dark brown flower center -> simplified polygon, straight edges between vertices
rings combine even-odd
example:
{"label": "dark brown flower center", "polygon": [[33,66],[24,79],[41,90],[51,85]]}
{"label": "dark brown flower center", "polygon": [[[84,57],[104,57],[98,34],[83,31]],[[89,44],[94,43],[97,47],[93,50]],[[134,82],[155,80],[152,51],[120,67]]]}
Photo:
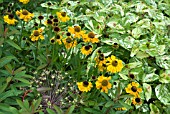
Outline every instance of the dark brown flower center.
{"label": "dark brown flower center", "polygon": [[135,101],[138,103],[140,103],[141,99],[140,101],[140,98],[135,98]]}
{"label": "dark brown flower center", "polygon": [[66,34],[67,36],[71,36],[71,35],[68,31]]}
{"label": "dark brown flower center", "polygon": [[129,74],[129,76],[132,80],[133,79],[135,78],[134,74]]}
{"label": "dark brown flower center", "polygon": [[77,32],[80,32],[81,30],[82,29],[78,26],[74,26],[74,30]]}
{"label": "dark brown flower center", "polygon": [[103,67],[106,67],[106,64],[102,64]]}
{"label": "dark brown flower center", "polygon": [[47,21],[47,24],[52,24],[52,22],[49,18]]}
{"label": "dark brown flower center", "polygon": [[51,15],[48,17],[51,19],[55,18]]}
{"label": "dark brown flower center", "polygon": [[52,5],[51,2],[48,2],[47,5],[51,6]]}
{"label": "dark brown flower center", "polygon": [[59,21],[57,20],[59,19],[55,18],[54,17],[53,22],[57,23]]}
{"label": "dark brown flower center", "polygon": [[39,36],[40,34],[38,30],[35,30],[33,34],[35,36]]}
{"label": "dark brown flower center", "polygon": [[116,60],[115,59],[112,63],[112,65],[116,67],[118,65],[118,61]]}
{"label": "dark brown flower center", "polygon": [[38,17],[39,20],[43,20],[45,18],[41,15],[39,16]]}
{"label": "dark brown flower center", "polygon": [[103,80],[102,82],[102,86],[107,86],[108,85],[108,81],[107,80]]}
{"label": "dark brown flower center", "polygon": [[55,41],[55,39],[51,39],[51,43],[54,43]]}
{"label": "dark brown flower center", "polygon": [[67,38],[66,41],[67,43],[71,43],[72,41],[72,39],[71,38]]}
{"label": "dark brown flower center", "polygon": [[57,34],[56,39],[60,39],[60,35],[58,35]]}
{"label": "dark brown flower center", "polygon": [[137,91],[137,87],[136,86],[132,86],[131,89],[134,93],[135,92]]}
{"label": "dark brown flower center", "polygon": [[61,31],[60,30],[60,28],[56,26],[55,28],[54,26],[54,31],[57,32]]}
{"label": "dark brown flower center", "polygon": [[10,14],[8,15],[9,19],[13,19],[14,18],[13,14]]}
{"label": "dark brown flower center", "polygon": [[28,15],[28,11],[27,10],[23,10],[22,13],[24,15]]}
{"label": "dark brown flower center", "polygon": [[83,84],[84,87],[86,87],[90,84],[86,81],[84,81]]}
{"label": "dark brown flower center", "polygon": [[96,35],[92,32],[91,31],[88,35],[89,38],[94,38],[95,36]]}
{"label": "dark brown flower center", "polygon": [[104,55],[102,54],[99,55],[99,60],[103,61],[104,59]]}
{"label": "dark brown flower center", "polygon": [[61,12],[62,17],[65,17],[66,16],[66,12]]}

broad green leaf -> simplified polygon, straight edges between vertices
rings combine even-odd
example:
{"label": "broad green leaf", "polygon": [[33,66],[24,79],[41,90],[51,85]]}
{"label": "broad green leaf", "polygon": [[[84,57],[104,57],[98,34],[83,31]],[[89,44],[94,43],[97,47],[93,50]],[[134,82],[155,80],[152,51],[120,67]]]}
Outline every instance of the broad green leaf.
{"label": "broad green leaf", "polygon": [[56,110],[58,114],[63,114],[63,112],[58,106],[54,105],[53,106],[55,110]]}
{"label": "broad green leaf", "polygon": [[11,40],[7,40],[6,42],[13,47],[19,50],[22,50],[16,43]]}
{"label": "broad green leaf", "polygon": [[151,74],[146,74],[143,78],[143,82],[151,82],[156,80],[160,78],[159,77],[158,75],[154,73],[149,73]]}
{"label": "broad green leaf", "polygon": [[148,101],[151,97],[152,93],[152,89],[150,85],[146,83],[143,83],[143,87],[146,100]]}
{"label": "broad green leaf", "polygon": [[40,99],[34,101],[33,104],[33,106],[31,106],[35,109],[33,110],[37,110],[37,109],[39,106],[42,100],[42,98],[38,98]]}
{"label": "broad green leaf", "polygon": [[121,105],[127,109],[131,109],[132,107],[132,106],[120,100],[119,101],[119,102]]}
{"label": "broad green leaf", "polygon": [[0,59],[0,68],[7,64],[8,63],[13,59],[15,59],[15,57],[13,56],[7,56]]}
{"label": "broad green leaf", "polygon": [[4,38],[0,38],[0,47],[4,42]]}
{"label": "broad green leaf", "polygon": [[108,101],[105,105],[105,107],[109,107],[114,105],[116,103],[112,101]]}
{"label": "broad green leaf", "polygon": [[17,77],[15,77],[12,79],[20,81],[26,84],[31,84],[31,82],[30,81],[23,78]]}
{"label": "broad green leaf", "polygon": [[20,114],[18,110],[19,109],[17,109],[14,107],[9,107],[9,111],[13,113],[11,114]]}
{"label": "broad green leaf", "polygon": [[170,69],[170,56],[168,55],[162,55],[164,56],[160,56],[156,57],[156,63],[161,67],[165,69]]}
{"label": "broad green leaf", "polygon": [[52,109],[46,108],[46,109],[48,113],[49,114],[56,114]]}
{"label": "broad green leaf", "polygon": [[93,114],[103,114],[99,109],[91,108],[84,108],[84,110]]}
{"label": "broad green leaf", "polygon": [[155,90],[156,96],[162,103],[166,105],[170,105],[170,95],[169,90],[170,92],[170,87],[168,85],[164,84],[160,84],[156,86]]}
{"label": "broad green leaf", "polygon": [[150,114],[160,114],[160,113],[159,109],[153,104],[151,102],[149,106],[151,110]]}
{"label": "broad green leaf", "polygon": [[63,114],[72,114],[73,110],[74,112],[75,105],[72,105],[72,106],[68,108],[66,112]]}
{"label": "broad green leaf", "polygon": [[133,29],[132,32],[132,36],[137,39],[138,38],[142,35],[142,31],[143,32],[141,27],[137,27]]}
{"label": "broad green leaf", "polygon": [[8,85],[8,83],[6,83],[0,86],[0,93],[4,92]]}
{"label": "broad green leaf", "polygon": [[37,70],[40,70],[46,67],[47,67],[48,64],[43,64],[39,66],[38,66]]}
{"label": "broad green leaf", "polygon": [[14,75],[20,72],[26,68],[27,67],[22,66],[24,67],[21,67],[14,71]]}
{"label": "broad green leaf", "polygon": [[29,107],[28,107],[23,104],[25,103],[20,100],[18,99],[16,100],[18,104],[22,109],[24,111],[29,111]]}
{"label": "broad green leaf", "polygon": [[162,83],[170,83],[170,70],[165,70],[164,72],[160,74],[159,81]]}

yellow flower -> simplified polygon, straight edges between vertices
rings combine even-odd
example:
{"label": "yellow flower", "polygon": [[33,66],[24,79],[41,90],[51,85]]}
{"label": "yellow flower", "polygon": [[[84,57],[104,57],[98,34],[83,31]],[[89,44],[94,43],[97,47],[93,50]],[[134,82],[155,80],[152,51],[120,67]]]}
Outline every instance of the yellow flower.
{"label": "yellow flower", "polygon": [[83,82],[77,82],[78,87],[80,91],[85,92],[86,92],[90,91],[93,86],[91,82],[85,81]]}
{"label": "yellow flower", "polygon": [[60,45],[63,43],[61,41],[62,37],[62,36],[57,34],[55,37],[57,43]]}
{"label": "yellow flower", "polygon": [[63,42],[66,48],[69,49],[76,46],[77,45],[77,41],[72,39],[73,38],[68,37],[68,38],[63,39]]}
{"label": "yellow flower", "polygon": [[102,71],[106,70],[107,68],[106,64],[106,60],[104,56],[105,55],[101,53],[100,52],[96,58],[95,57],[96,65],[97,65],[99,70]]}
{"label": "yellow flower", "polygon": [[53,21],[49,19],[47,19],[44,23],[44,25],[49,26],[47,25],[52,25],[53,23]]}
{"label": "yellow flower", "polygon": [[99,89],[101,88],[101,92],[103,92],[108,93],[108,89],[110,89],[112,85],[110,85],[112,84],[108,81],[112,79],[111,78],[110,76],[108,77],[104,77],[103,75],[99,77],[98,78],[95,84],[96,84],[96,88]]}
{"label": "yellow flower", "polygon": [[31,0],[20,0],[18,1],[24,3],[22,4],[26,4]]}
{"label": "yellow flower", "polygon": [[138,105],[142,104],[142,101],[140,97],[138,96],[134,97],[133,96],[132,102],[134,105]]}
{"label": "yellow flower", "polygon": [[10,25],[14,25],[15,23],[16,21],[17,23],[17,20],[13,18],[15,17],[11,14],[7,15],[6,15],[2,18],[4,18],[4,22],[5,22]]}
{"label": "yellow flower", "polygon": [[80,38],[85,32],[86,31],[82,31],[80,26],[75,26],[73,27],[68,27],[68,32],[71,32],[69,33],[74,34],[75,39],[76,38]]}
{"label": "yellow flower", "polygon": [[50,41],[50,43],[55,44],[55,38],[51,38]]}
{"label": "yellow flower", "polygon": [[107,71],[111,72],[112,73],[116,73],[121,71],[123,67],[122,61],[117,59],[116,58],[115,56],[111,55],[111,57],[108,57],[107,60],[107,65],[106,63],[107,67]]}
{"label": "yellow flower", "polygon": [[122,108],[115,108],[115,110],[121,111],[128,110],[124,107],[120,107]]}
{"label": "yellow flower", "polygon": [[92,32],[87,33],[89,34],[84,34],[82,35],[84,43],[85,42],[98,43],[99,41],[99,39],[94,36],[96,35]]}
{"label": "yellow flower", "polygon": [[44,38],[44,36],[42,34],[43,31],[40,27],[38,30],[34,30],[30,37],[31,39],[31,41],[36,41],[40,39],[43,40]]}
{"label": "yellow flower", "polygon": [[81,49],[82,54],[89,55],[92,51],[92,46],[90,45],[86,45],[88,46],[83,46]]}
{"label": "yellow flower", "polygon": [[131,83],[127,85],[129,86],[126,88],[125,87],[126,92],[132,94],[130,95],[138,96],[141,91],[142,93],[142,89],[137,87],[139,87],[139,84],[134,82]]}
{"label": "yellow flower", "polygon": [[71,19],[67,16],[66,12],[56,12],[58,19],[62,22],[66,22],[70,20]]}
{"label": "yellow flower", "polygon": [[27,22],[32,19],[32,17],[35,15],[31,13],[24,9],[23,10],[17,11],[16,10],[17,17],[18,15],[20,19],[22,19]]}

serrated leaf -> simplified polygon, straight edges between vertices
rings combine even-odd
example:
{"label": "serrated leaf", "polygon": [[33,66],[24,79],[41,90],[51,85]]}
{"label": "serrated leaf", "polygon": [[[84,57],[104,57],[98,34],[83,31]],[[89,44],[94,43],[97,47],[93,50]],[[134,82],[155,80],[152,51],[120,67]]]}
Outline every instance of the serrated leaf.
{"label": "serrated leaf", "polygon": [[16,43],[11,40],[7,40],[6,42],[13,47],[19,50],[22,50]]}

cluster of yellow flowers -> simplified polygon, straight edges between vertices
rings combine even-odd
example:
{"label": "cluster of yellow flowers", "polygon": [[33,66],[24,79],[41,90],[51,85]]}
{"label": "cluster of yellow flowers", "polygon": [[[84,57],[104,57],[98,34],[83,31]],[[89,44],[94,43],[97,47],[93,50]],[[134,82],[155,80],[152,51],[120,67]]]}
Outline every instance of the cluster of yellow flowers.
{"label": "cluster of yellow flowers", "polygon": [[103,53],[102,54],[101,52],[97,54],[99,55],[95,58],[96,62],[96,66],[97,65],[99,70],[102,71],[106,70],[107,72],[114,73],[120,72],[122,70],[123,66],[122,60],[117,59],[114,55],[111,55],[111,57],[105,58]]}
{"label": "cluster of yellow flowers", "polygon": [[135,82],[131,82],[133,83],[128,84],[127,88],[125,88],[126,92],[134,96],[132,99],[132,103],[135,105],[139,105],[142,104],[142,101],[140,97],[139,93],[142,92],[142,88],[139,88],[139,84]]}
{"label": "cluster of yellow flowers", "polygon": [[[111,77],[109,76],[110,77],[106,77],[102,75],[101,76],[100,75],[95,83],[97,89],[101,89],[101,93],[102,92],[108,93],[108,89],[111,89],[112,85],[109,81],[110,79],[111,81]],[[91,82],[85,81],[83,82],[77,82],[78,87],[80,91],[85,92],[87,92],[91,90],[93,86]]]}
{"label": "cluster of yellow flowers", "polygon": [[[25,21],[26,22],[30,21],[34,15],[34,14],[31,13],[24,9],[23,10],[17,11],[16,10],[16,14],[20,19]],[[14,15],[12,14],[7,14],[9,15],[5,15],[4,18],[4,22],[5,22],[10,25],[15,25],[15,22],[19,22],[14,18]]]}

